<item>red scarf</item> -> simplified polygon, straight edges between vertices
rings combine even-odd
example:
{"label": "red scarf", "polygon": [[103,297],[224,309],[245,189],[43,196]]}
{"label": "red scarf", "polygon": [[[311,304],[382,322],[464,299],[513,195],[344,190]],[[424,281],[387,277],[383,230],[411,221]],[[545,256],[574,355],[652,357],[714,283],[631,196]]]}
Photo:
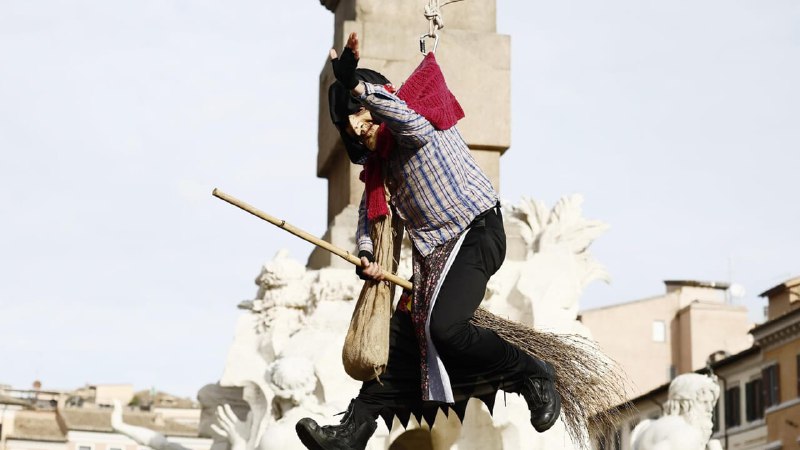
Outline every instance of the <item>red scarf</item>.
{"label": "red scarf", "polygon": [[[397,96],[406,102],[410,108],[427,119],[436,130],[448,130],[464,117],[464,112],[457,100],[447,86],[443,75],[433,53],[428,53],[420,64],[397,92]],[[383,167],[395,145],[394,138],[385,123],[380,125],[378,132],[376,150],[370,154],[360,177],[365,184],[367,217],[371,221],[389,214],[384,187]],[[386,85],[389,92],[395,92],[391,85]]]}
{"label": "red scarf", "polygon": [[377,138],[376,150],[370,153],[360,176],[361,181],[365,183],[367,215],[368,219],[372,221],[385,216],[389,213],[384,186],[384,177],[383,170],[384,162],[387,161],[392,148],[394,147],[394,138],[384,122],[379,126]]}

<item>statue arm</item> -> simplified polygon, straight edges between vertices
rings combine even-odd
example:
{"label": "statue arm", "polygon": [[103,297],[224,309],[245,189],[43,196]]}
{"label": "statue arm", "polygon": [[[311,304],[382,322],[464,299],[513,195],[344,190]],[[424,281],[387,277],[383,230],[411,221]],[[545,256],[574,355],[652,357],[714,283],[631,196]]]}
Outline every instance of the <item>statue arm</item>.
{"label": "statue arm", "polygon": [[237,418],[229,404],[217,406],[217,414],[218,424],[211,424],[212,430],[218,434],[227,438],[231,445],[230,450],[248,450],[247,437],[249,433],[248,425]]}
{"label": "statue arm", "polygon": [[119,433],[129,437],[141,445],[147,446],[155,450],[191,450],[178,444],[168,441],[164,435],[149,429],[143,427],[139,427],[124,423],[122,416],[122,407],[119,401],[115,399],[111,419],[111,424],[112,428]]}
{"label": "statue arm", "polygon": [[[275,393],[263,382],[255,382],[251,381],[245,383],[243,391],[243,399],[247,402],[250,407],[250,412],[248,418],[245,422],[244,428],[248,422],[250,425],[246,434],[248,448],[256,448],[260,446],[260,441],[267,424],[273,420],[271,403]],[[236,417],[229,414],[228,417],[235,423]]]}

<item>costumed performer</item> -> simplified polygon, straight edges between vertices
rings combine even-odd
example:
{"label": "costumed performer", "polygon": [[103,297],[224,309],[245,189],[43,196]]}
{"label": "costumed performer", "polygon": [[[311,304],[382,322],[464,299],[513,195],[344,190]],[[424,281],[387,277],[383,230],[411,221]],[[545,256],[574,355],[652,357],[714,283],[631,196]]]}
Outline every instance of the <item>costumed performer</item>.
{"label": "costumed performer", "polygon": [[[373,70],[357,68],[359,53],[358,35],[352,33],[340,57],[331,49],[331,59],[336,80],[329,90],[330,113],[353,163],[364,165],[365,194],[361,201],[356,239],[363,266],[356,270],[363,279],[383,280],[380,265],[374,261],[368,222],[394,213],[400,217],[413,245],[413,295],[404,295],[391,319],[388,365],[379,379],[365,382],[338,425],[321,426],[308,417],[295,425],[299,438],[310,449],[364,449],[381,415],[389,426],[395,415],[406,425],[412,413],[432,425],[439,408],[452,408],[462,419],[469,397],[481,398],[491,409],[498,389],[523,395],[529,407],[531,424],[540,433],[553,426],[560,413],[560,397],[554,386],[555,375],[553,366],[526,353],[499,337],[496,332],[470,324],[470,320],[482,301],[489,278],[499,269],[505,257],[506,239],[498,196],[487,176],[478,165],[455,125],[465,114],[447,85],[432,52],[428,54],[397,93],[386,78]],[[383,187],[388,188],[389,205]]]}

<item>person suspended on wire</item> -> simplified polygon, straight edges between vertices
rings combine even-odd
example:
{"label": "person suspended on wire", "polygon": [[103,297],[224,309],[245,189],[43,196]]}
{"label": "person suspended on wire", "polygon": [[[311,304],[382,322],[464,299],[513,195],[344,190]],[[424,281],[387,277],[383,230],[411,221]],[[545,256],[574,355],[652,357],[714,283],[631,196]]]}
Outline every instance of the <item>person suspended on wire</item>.
{"label": "person suspended on wire", "polygon": [[359,37],[353,32],[340,56],[331,49],[331,62],[336,80],[329,88],[330,116],[341,136],[351,162],[364,165],[365,192],[360,205],[356,240],[363,267],[356,270],[364,280],[383,280],[383,270],[373,256],[375,249],[369,233],[370,222],[393,213],[400,217],[413,245],[413,295],[404,295],[391,319],[388,364],[380,379],[364,382],[339,425],[321,426],[308,417],[296,423],[297,434],[308,449],[364,449],[381,416],[389,427],[395,416],[406,426],[411,414],[432,424],[440,408],[452,408],[462,420],[468,399],[474,397],[483,400],[491,411],[497,390],[521,394],[529,405],[531,425],[540,433],[550,429],[560,415],[561,399],[554,385],[556,375],[551,364],[531,356],[498,336],[496,332],[473,325],[470,320],[483,299],[489,278],[499,269],[505,257],[506,241],[498,194],[471,154],[455,125],[465,114],[447,85],[433,53],[429,53],[397,92],[383,74],[359,67]]}

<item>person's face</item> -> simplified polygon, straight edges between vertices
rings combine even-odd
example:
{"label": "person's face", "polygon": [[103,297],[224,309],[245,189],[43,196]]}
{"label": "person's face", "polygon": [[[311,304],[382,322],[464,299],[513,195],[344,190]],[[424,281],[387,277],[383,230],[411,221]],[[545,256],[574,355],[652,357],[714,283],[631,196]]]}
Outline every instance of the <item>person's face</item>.
{"label": "person's face", "polygon": [[348,131],[350,133],[366,146],[371,151],[376,150],[378,125],[374,123],[370,111],[362,107],[362,109],[348,117],[349,122]]}

